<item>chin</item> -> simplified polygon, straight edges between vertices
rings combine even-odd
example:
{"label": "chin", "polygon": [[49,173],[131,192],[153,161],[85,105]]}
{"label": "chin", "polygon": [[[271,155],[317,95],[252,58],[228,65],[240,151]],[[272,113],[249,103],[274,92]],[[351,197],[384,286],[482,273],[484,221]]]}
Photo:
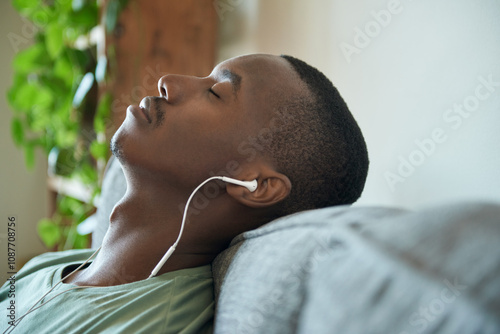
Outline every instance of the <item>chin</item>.
{"label": "chin", "polygon": [[143,142],[137,139],[130,127],[123,125],[115,132],[110,141],[110,149],[113,155],[118,159],[122,166],[136,166],[136,167],[144,165],[148,160],[148,150],[143,147]]}
{"label": "chin", "polygon": [[113,136],[111,139],[110,144],[110,148],[112,153],[119,161],[123,163],[122,158],[123,160],[123,147],[122,143],[120,139],[119,129]]}

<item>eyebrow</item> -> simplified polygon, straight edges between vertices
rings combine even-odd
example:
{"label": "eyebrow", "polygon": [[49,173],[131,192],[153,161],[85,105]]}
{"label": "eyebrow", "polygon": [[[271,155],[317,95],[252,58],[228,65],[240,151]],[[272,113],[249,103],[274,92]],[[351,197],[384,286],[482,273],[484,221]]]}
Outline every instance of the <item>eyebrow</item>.
{"label": "eyebrow", "polygon": [[236,94],[239,90],[241,85],[242,77],[228,69],[223,69],[221,75],[222,79],[228,79],[232,85],[233,89],[233,93],[236,97]]}

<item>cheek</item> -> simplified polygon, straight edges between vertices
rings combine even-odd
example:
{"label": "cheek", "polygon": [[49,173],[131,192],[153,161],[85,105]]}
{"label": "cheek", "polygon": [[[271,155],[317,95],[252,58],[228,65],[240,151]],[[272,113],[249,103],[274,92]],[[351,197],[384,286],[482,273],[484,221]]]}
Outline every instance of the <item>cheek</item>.
{"label": "cheek", "polygon": [[241,137],[241,130],[236,127],[219,127],[217,128],[208,128],[198,132],[191,132],[180,141],[178,146],[169,148],[172,153],[171,157],[172,159],[171,163],[184,170],[196,170],[200,178],[207,177],[217,174],[224,170],[228,164],[234,161],[241,161],[244,157],[238,151],[238,147],[243,140]]}

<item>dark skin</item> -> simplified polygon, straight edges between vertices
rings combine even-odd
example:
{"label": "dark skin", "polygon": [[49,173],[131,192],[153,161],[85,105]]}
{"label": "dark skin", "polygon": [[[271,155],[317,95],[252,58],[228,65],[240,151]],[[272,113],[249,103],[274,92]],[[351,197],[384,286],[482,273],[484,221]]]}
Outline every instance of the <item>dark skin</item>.
{"label": "dark skin", "polygon": [[[209,264],[229,243],[238,234],[255,228],[268,221],[274,205],[288,196],[292,185],[287,176],[279,173],[271,158],[261,154],[251,158],[238,152],[238,146],[250,137],[254,137],[270,123],[275,101],[306,92],[306,88],[286,60],[276,56],[266,55],[249,55],[228,60],[218,65],[209,76],[204,78],[174,75],[163,76],[158,82],[160,97],[148,97],[143,100],[144,111],[137,106],[129,106],[125,120],[111,141],[122,165],[127,182],[127,193],[115,207],[110,218],[110,226],[98,255],[89,267],[66,279],[65,283],[93,286],[112,286],[146,279],[167,250],[176,240],[181,224],[183,207],[194,188],[210,176],[222,172],[227,176],[246,181],[257,179],[259,188],[253,193],[243,187],[230,184],[221,184],[217,197],[209,199],[207,206],[191,215],[176,250],[156,276],[172,271]],[[201,203],[203,193],[211,193],[202,188],[192,203]],[[230,160],[233,168],[227,170]]]}

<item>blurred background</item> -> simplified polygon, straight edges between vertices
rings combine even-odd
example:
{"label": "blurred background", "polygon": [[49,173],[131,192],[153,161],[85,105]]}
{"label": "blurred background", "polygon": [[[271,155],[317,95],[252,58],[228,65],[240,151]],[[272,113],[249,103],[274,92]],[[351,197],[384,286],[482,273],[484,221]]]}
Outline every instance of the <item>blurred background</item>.
{"label": "blurred background", "polygon": [[[356,205],[382,205],[413,209],[447,202],[469,200],[500,201],[500,2],[496,0],[471,1],[463,0],[379,0],[365,1],[317,0],[305,1],[293,0],[125,1],[28,0],[1,3],[1,17],[0,102],[2,163],[0,167],[1,187],[0,265],[6,266],[7,219],[16,216],[16,261],[20,265],[33,256],[47,250],[85,246],[89,240],[76,235],[76,225],[91,213],[109,151],[106,147],[110,137],[123,118],[127,104],[136,103],[145,95],[156,94],[156,80],[166,73],[180,73],[203,76],[208,75],[213,65],[225,59],[247,53],[291,54],[324,71],[341,92],[364,133],[370,155],[371,165],[364,193]],[[36,137],[41,128],[64,134],[43,139]],[[22,52],[37,43],[43,46],[34,51]],[[54,87],[56,93],[43,95],[40,91]],[[30,7],[45,8],[42,12],[30,12]]]}

